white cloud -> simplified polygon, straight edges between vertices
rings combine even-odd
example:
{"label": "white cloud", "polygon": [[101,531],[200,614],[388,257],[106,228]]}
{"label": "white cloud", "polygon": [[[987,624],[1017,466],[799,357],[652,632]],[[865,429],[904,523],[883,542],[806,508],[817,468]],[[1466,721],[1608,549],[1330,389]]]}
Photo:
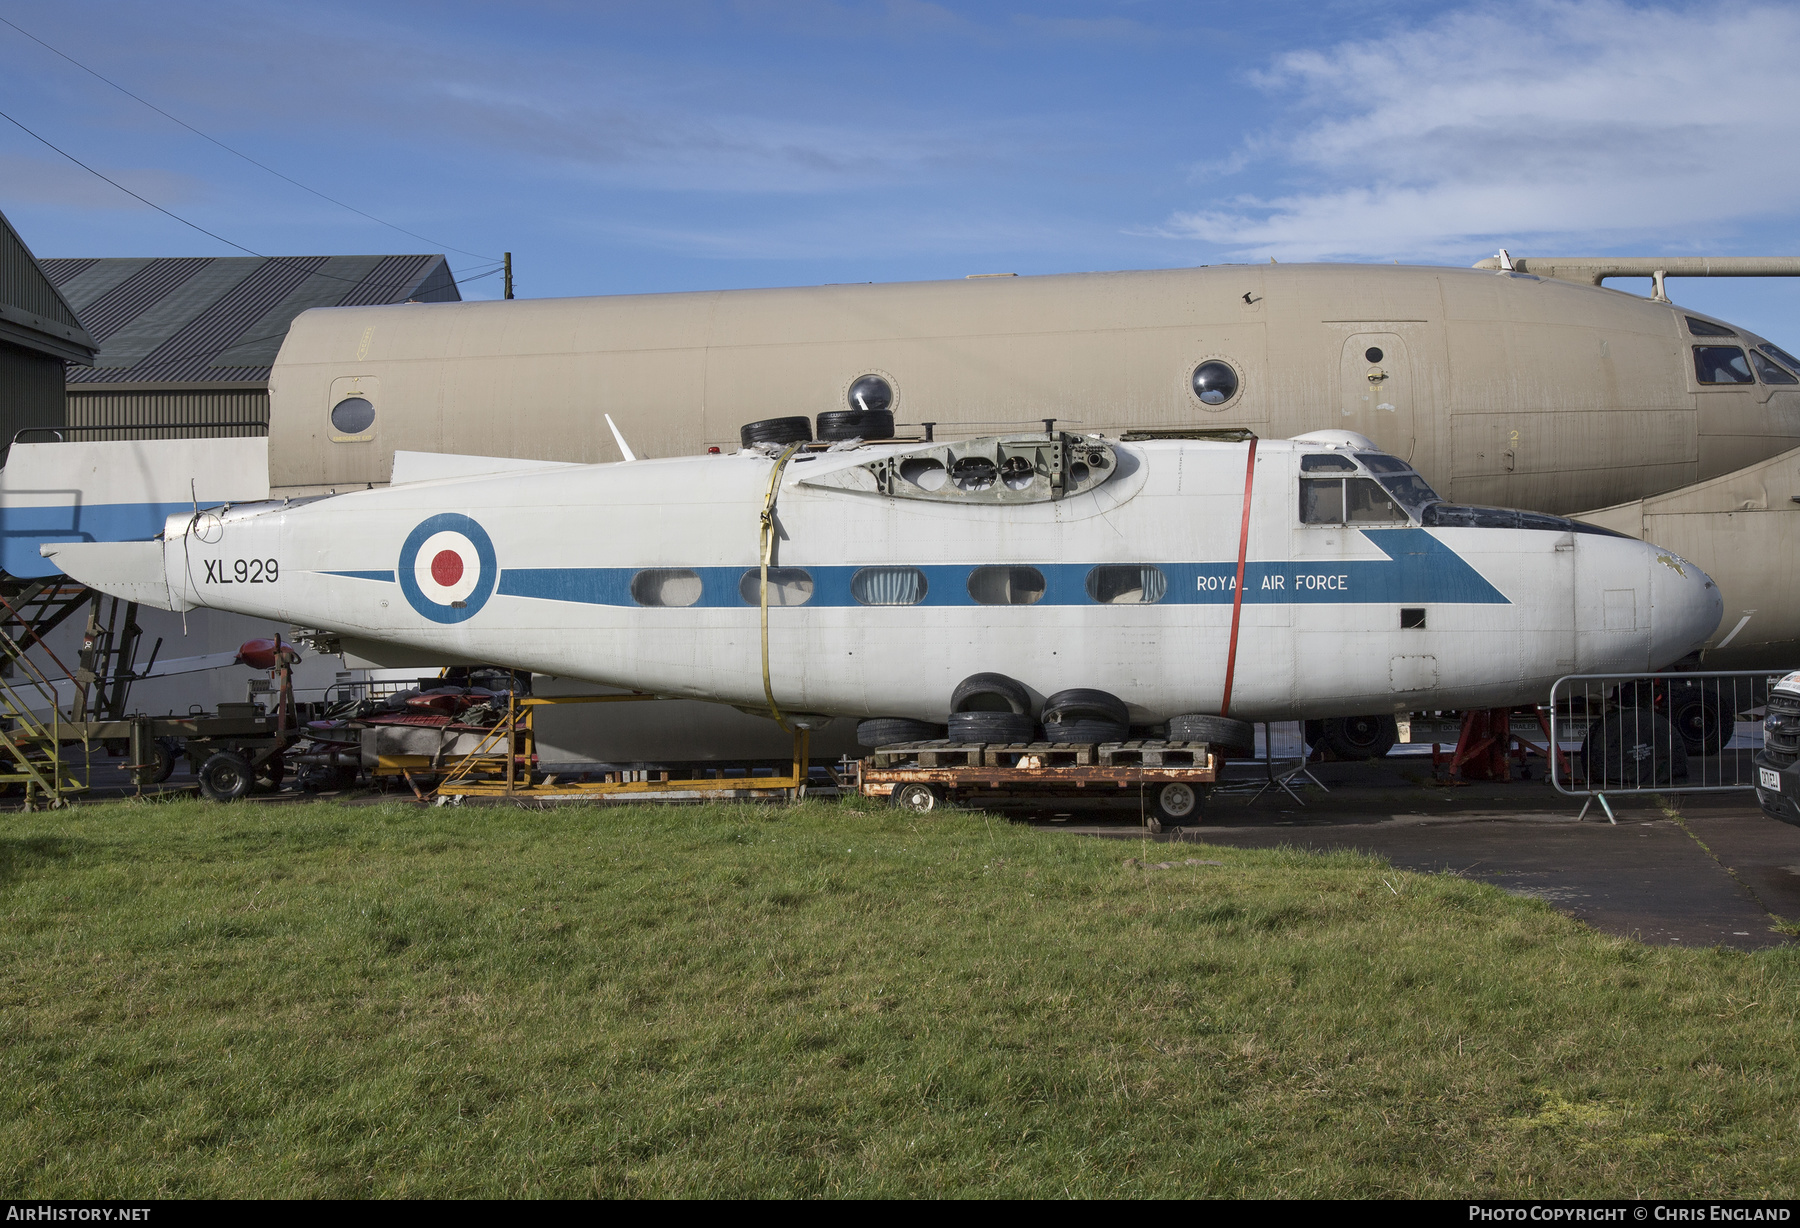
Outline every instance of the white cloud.
{"label": "white cloud", "polygon": [[1256,198],[1239,196],[1170,218],[1161,233],[1204,240],[1239,254],[1288,258],[1457,255],[1497,237],[1518,246],[1609,245],[1653,240],[1664,246],[1708,246],[1736,226],[1796,213],[1800,202],[1800,9],[1767,5],[1634,6],[1614,0],[1567,0],[1461,10],[1391,36],[1281,57],[1256,82],[1269,91],[1293,94],[1300,124],[1290,132],[1266,134],[1249,147],[1257,164],[1282,163],[1295,190]]}

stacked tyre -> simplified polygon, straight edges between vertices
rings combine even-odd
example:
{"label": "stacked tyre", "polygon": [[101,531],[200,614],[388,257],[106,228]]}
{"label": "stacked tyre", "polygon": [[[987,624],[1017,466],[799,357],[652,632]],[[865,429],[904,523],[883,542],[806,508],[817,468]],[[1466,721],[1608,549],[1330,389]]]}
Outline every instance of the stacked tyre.
{"label": "stacked tyre", "polygon": [[1031,698],[1025,687],[1007,676],[995,673],[978,673],[963,680],[953,691],[948,722],[948,738],[957,742],[1015,744],[1034,742],[1037,729],[1031,709]]}
{"label": "stacked tyre", "polygon": [[1061,744],[1091,744],[1126,741],[1130,735],[1128,709],[1123,701],[1107,692],[1083,688],[1074,688],[1055,693],[1046,699],[1042,710],[1045,741]]}
{"label": "stacked tyre", "polygon": [[840,441],[852,439],[892,439],[895,432],[895,421],[891,411],[871,409],[830,411],[819,414],[817,420],[817,438],[821,441]]}
{"label": "stacked tyre", "polygon": [[794,416],[756,421],[744,425],[739,429],[742,447],[749,448],[759,444],[772,444],[781,445],[810,442],[813,438],[811,420],[804,416]]}

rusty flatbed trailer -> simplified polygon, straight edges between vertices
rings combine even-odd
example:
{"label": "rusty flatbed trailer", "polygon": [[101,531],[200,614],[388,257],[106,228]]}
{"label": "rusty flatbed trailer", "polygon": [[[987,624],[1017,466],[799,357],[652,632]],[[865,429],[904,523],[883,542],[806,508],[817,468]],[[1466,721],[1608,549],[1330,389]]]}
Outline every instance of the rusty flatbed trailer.
{"label": "rusty flatbed trailer", "polygon": [[1206,743],[1143,740],[1089,745],[1041,743],[999,745],[929,741],[882,747],[857,764],[856,791],[867,797],[888,797],[895,806],[926,814],[945,801],[972,800],[996,796],[1099,799],[1135,789],[1143,804],[1147,825],[1158,831],[1163,825],[1198,821],[1206,791],[1217,779],[1221,760]]}

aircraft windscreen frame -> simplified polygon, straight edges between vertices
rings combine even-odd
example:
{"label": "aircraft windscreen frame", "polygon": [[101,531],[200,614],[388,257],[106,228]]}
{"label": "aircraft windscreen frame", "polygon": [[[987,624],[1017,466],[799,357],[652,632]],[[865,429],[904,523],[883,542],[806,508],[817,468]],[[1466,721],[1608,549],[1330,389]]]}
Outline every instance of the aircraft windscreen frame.
{"label": "aircraft windscreen frame", "polygon": [[[1606,528],[1553,515],[1506,508],[1453,504],[1444,500],[1410,465],[1391,455],[1377,452],[1356,452],[1354,458],[1421,527],[1534,529],[1619,537],[1625,535]],[[1349,461],[1353,457],[1342,453],[1326,453],[1303,457],[1301,473],[1332,472],[1349,474],[1350,468],[1340,469],[1338,464],[1318,464],[1322,460]],[[1340,506],[1339,520],[1319,520],[1310,515],[1306,495],[1307,481],[1302,482],[1302,523],[1345,524]],[[1315,514],[1323,509],[1310,507]]]}

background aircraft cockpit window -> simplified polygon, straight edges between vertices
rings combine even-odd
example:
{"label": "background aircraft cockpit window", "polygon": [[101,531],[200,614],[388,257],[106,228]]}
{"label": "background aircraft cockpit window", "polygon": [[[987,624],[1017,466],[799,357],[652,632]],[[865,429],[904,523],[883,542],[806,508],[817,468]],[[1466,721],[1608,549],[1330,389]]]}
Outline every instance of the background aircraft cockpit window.
{"label": "background aircraft cockpit window", "polygon": [[[811,574],[804,569],[771,567],[768,571],[768,606],[800,606],[811,600],[815,588]],[[752,569],[744,572],[738,585],[741,599],[748,605],[761,605],[761,569]]]}
{"label": "background aircraft cockpit window", "polygon": [[1755,382],[1743,350],[1734,346],[1695,346],[1694,350],[1696,377],[1701,384],[1746,384]]}
{"label": "background aircraft cockpit window", "polygon": [[1036,568],[1028,566],[985,566],[974,569],[966,586],[971,597],[977,604],[992,605],[1030,605],[1041,599],[1047,589],[1044,575]]}
{"label": "background aircraft cockpit window", "polygon": [[1777,384],[1788,385],[1800,383],[1799,379],[1759,351],[1752,350],[1749,355],[1763,384]]}
{"label": "background aircraft cockpit window", "polygon": [[1147,604],[1159,602],[1167,593],[1167,578],[1158,567],[1151,565],[1102,565],[1093,568],[1088,574],[1086,588],[1089,595],[1096,602],[1110,604]]}
{"label": "background aircraft cockpit window", "polygon": [[1800,361],[1780,348],[1771,343],[1763,342],[1759,347],[1762,351],[1782,363],[1791,371],[1800,373]]}
{"label": "background aircraft cockpit window", "polygon": [[927,591],[927,581],[923,572],[913,567],[865,567],[857,571],[852,578],[850,587],[853,599],[864,605],[914,605],[923,601]]}
{"label": "background aircraft cockpit window", "polygon": [[697,573],[688,569],[649,569],[635,573],[629,586],[632,599],[639,605],[650,607],[685,607],[694,605],[702,596],[702,582]]}
{"label": "background aircraft cockpit window", "polygon": [[1302,473],[1353,473],[1357,471],[1355,463],[1348,457],[1337,454],[1317,454],[1302,456],[1301,467]]}
{"label": "background aircraft cockpit window", "polygon": [[1688,316],[1686,320],[1688,328],[1691,334],[1696,336],[1717,337],[1731,337],[1736,336],[1735,331],[1728,327],[1715,323]]}

